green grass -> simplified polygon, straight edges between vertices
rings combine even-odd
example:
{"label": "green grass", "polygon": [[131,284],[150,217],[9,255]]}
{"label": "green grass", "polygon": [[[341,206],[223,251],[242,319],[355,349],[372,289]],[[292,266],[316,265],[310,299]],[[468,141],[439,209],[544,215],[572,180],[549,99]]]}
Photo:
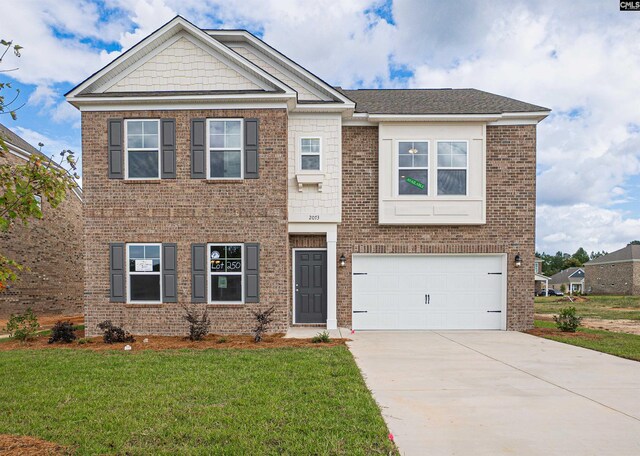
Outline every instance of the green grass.
{"label": "green grass", "polygon": [[[545,335],[543,337],[553,340],[594,350],[629,359],[640,361],[640,336],[637,335],[584,328],[579,328],[577,332],[587,335],[597,336],[597,338],[584,338],[561,334]],[[542,328],[555,328],[555,322],[535,320],[535,327]]]}
{"label": "green grass", "polygon": [[575,307],[578,315],[589,318],[612,319],[621,319],[640,320],[640,296],[598,296],[593,295],[587,296],[588,302],[556,302],[560,298],[555,296],[535,298],[535,312],[541,314],[556,314],[561,308],[571,306]]}
{"label": "green grass", "polygon": [[366,387],[351,354],[345,346],[317,349],[291,349],[116,352],[96,352],[66,349],[44,350],[24,350],[0,352],[0,433],[30,435],[71,447],[79,454],[195,454],[387,454],[396,451],[388,439],[388,431],[378,408]]}

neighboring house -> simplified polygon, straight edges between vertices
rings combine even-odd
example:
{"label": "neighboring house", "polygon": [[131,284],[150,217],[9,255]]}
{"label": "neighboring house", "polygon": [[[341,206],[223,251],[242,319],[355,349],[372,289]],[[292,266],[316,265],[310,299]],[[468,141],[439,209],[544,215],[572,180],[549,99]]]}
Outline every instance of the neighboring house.
{"label": "neighboring house", "polygon": [[[200,29],[178,16],[66,94],[67,100],[82,111],[86,252],[86,321],[88,334],[96,334],[96,324],[108,318],[135,333],[185,334],[182,305],[194,304],[209,311],[215,333],[248,333],[255,324],[251,310],[275,307],[272,331],[285,331],[291,324],[362,329],[524,329],[533,326],[536,125],[550,113],[548,109],[474,89],[396,90],[345,90],[333,87],[246,31]],[[515,267],[516,255],[520,255],[523,267]]]}
{"label": "neighboring house", "polygon": [[543,291],[548,291],[550,278],[542,274],[543,266],[543,259],[536,257],[535,256],[534,261],[535,287],[534,290],[536,295]]}
{"label": "neighboring house", "polygon": [[[32,308],[36,314],[54,314],[77,315],[83,312],[84,272],[83,241],[82,197],[80,189],[69,192],[64,202],[54,209],[42,200],[43,219],[31,219],[26,227],[20,221],[16,221],[8,233],[0,232],[0,253],[6,257],[14,260],[29,269],[19,273],[19,279],[0,293],[0,318],[4,318],[13,313],[22,312],[28,307]],[[0,160],[1,164],[24,164],[32,154],[42,155],[44,160],[49,160],[35,148],[6,127],[0,124],[0,134],[4,139],[9,149]]]}
{"label": "neighboring house", "polygon": [[589,293],[596,294],[629,295],[640,295],[640,245],[630,244],[621,249],[603,256],[593,259],[585,264],[585,270],[587,274],[587,279],[586,288]]}
{"label": "neighboring house", "polygon": [[585,293],[585,270],[580,267],[571,267],[557,273],[550,277],[549,282],[549,287],[557,291],[562,291],[564,285],[564,292],[571,294],[576,293]]}

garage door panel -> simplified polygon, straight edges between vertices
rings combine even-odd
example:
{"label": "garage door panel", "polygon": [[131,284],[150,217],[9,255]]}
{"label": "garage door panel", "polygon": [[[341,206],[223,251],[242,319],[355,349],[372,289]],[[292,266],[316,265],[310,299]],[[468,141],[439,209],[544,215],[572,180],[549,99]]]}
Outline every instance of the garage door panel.
{"label": "garage door panel", "polygon": [[503,326],[501,312],[505,294],[502,274],[503,256],[475,256],[469,255],[447,256],[425,255],[353,255],[353,271],[361,274],[353,276],[352,288],[353,296],[353,328],[358,329],[499,329]]}

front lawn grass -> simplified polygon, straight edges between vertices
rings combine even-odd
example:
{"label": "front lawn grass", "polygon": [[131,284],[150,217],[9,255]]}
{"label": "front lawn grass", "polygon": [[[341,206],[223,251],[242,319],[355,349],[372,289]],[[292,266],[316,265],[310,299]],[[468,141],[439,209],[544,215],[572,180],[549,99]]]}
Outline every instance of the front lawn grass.
{"label": "front lawn grass", "polygon": [[[640,361],[640,336],[637,335],[584,328],[579,328],[576,334],[557,332],[533,332],[537,335],[553,340],[594,350],[637,361]],[[557,328],[554,322],[535,320],[535,328]]]}
{"label": "front lawn grass", "polygon": [[583,302],[574,302],[562,301],[560,297],[552,296],[535,298],[535,312],[541,314],[557,314],[561,308],[572,306],[576,308],[578,315],[589,318],[612,319],[621,319],[640,320],[640,296],[602,296],[590,295],[586,297],[587,301]]}
{"label": "front lawn grass", "polygon": [[352,356],[345,346],[307,349],[219,350],[185,350],[130,352],[119,351],[97,352],[64,349],[46,350],[19,350],[0,353],[0,434],[29,435],[62,444],[81,454],[364,454],[395,454],[394,446],[388,439],[388,431],[377,406],[366,387]]}

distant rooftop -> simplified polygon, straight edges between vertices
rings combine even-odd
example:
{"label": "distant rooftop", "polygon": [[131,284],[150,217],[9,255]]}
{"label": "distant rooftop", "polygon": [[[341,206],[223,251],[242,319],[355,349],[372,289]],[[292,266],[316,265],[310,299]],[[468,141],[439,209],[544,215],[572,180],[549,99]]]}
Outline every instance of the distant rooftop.
{"label": "distant rooftop", "polygon": [[640,261],[640,245],[634,245],[630,244],[625,247],[621,249],[599,257],[592,260],[587,263],[588,265],[592,265],[596,264],[614,262],[620,262],[638,260]]}

